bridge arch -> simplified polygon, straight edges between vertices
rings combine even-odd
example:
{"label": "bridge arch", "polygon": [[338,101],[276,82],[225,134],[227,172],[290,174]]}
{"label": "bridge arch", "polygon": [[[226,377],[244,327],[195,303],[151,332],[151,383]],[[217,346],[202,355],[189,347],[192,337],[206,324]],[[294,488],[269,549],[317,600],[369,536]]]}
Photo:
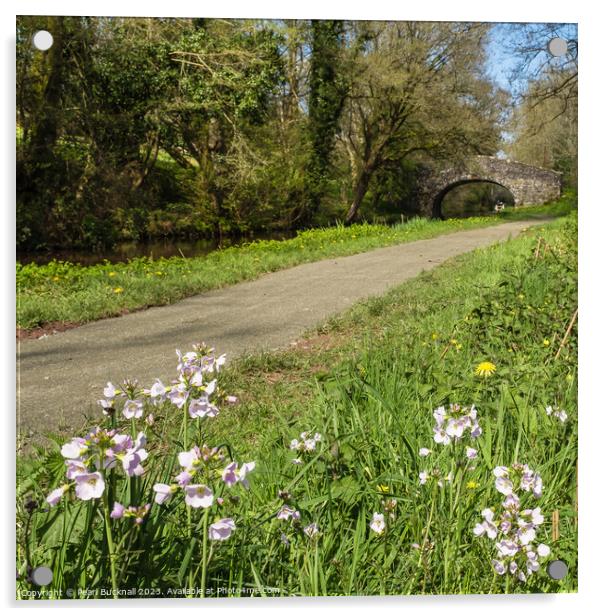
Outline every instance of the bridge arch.
{"label": "bridge arch", "polygon": [[416,195],[418,210],[422,216],[433,217],[441,217],[441,203],[445,195],[456,186],[473,182],[486,182],[496,184],[505,188],[513,195],[515,206],[547,203],[560,197],[562,185],[562,175],[558,172],[508,160],[489,156],[476,156],[461,163],[451,165],[443,169],[423,168],[419,176],[418,186]]}
{"label": "bridge arch", "polygon": [[499,181],[495,179],[486,177],[480,178],[466,177],[462,177],[453,181],[439,191],[439,193],[434,195],[432,207],[432,217],[441,219],[445,218],[443,211],[443,202],[446,196],[457,187],[472,184],[482,183],[496,185],[506,190],[512,196],[512,205],[516,205],[516,197],[510,188]]}

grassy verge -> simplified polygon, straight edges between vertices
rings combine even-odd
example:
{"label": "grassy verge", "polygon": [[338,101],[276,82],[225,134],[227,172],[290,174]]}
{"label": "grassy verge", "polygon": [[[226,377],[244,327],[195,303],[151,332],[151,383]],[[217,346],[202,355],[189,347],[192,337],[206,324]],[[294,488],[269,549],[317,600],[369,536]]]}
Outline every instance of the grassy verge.
{"label": "grassy verge", "polygon": [[549,205],[507,210],[495,217],[480,217],[443,221],[415,219],[406,224],[391,227],[375,225],[360,225],[313,230],[301,233],[294,239],[283,241],[258,241],[243,247],[228,248],[202,257],[189,259],[177,257],[155,260],[140,258],[121,264],[108,263],[91,266],[81,266],[63,262],[55,262],[40,266],[35,264],[17,265],[17,326],[25,331],[50,324],[54,326],[78,324],[156,305],[165,305],[200,292],[259,277],[264,273],[330,257],[354,254],[380,247],[432,237],[461,230],[472,229],[514,220],[563,215],[574,209],[574,197],[567,196]]}
{"label": "grassy verge", "polygon": [[[576,275],[576,216],[571,216],[501,244],[464,255],[324,324],[289,351],[242,358],[218,377],[221,389],[239,395],[239,405],[224,408],[217,419],[188,421],[172,404],[145,408],[156,416],[152,427],[146,427],[149,456],[143,478],[122,481],[120,474],[110,478],[111,497],[129,506],[152,501],[154,482],[170,483],[179,469],[176,454],[194,444],[229,442],[228,458],[257,461],[249,490],[223,491],[224,503],[205,510],[187,508],[178,492],[168,504],[153,506],[141,526],[124,519],[107,523],[112,529],[110,546],[100,505],[66,496],[56,508],[26,512],[21,499],[18,568],[53,563],[53,589],[111,587],[111,563],[122,586],[163,589],[203,583],[207,588],[229,587],[233,595],[262,595],[553,592],[577,590],[576,454],[577,450],[576,369]],[[505,498],[495,486],[494,467],[525,463],[544,481],[541,497],[514,481],[523,522],[530,523],[530,510],[539,507],[545,520],[538,522],[528,545],[547,544],[552,553],[524,583],[511,574],[495,572],[496,542],[505,538],[499,525],[496,540],[473,534],[485,508],[493,508],[497,521]],[[64,461],[56,449],[19,462],[19,495],[40,503],[49,490],[63,481]],[[434,408],[455,403],[477,409],[482,434],[445,445],[433,442]],[[236,521],[236,530],[228,540],[204,543],[206,523],[226,514]],[[313,451],[292,451],[288,445],[304,431],[323,435]],[[549,558],[565,560],[570,574],[559,582],[544,574]],[[525,550],[502,563],[526,572]],[[489,377],[475,375],[475,366],[484,361],[496,364]],[[299,521],[276,518],[284,504],[299,513]],[[209,462],[202,470],[206,484],[220,483]],[[130,431],[130,424],[117,413],[113,421],[120,431]],[[375,514],[383,514],[384,527],[370,528]],[[466,458],[466,445],[476,449],[475,460]],[[421,447],[432,450],[426,458],[419,455]]]}

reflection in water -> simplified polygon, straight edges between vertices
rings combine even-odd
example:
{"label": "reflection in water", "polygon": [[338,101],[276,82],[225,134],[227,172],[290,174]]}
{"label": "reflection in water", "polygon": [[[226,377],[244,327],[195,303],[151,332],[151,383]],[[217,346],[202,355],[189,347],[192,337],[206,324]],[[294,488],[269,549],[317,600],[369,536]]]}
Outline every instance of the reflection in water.
{"label": "reflection in water", "polygon": [[501,211],[501,206],[510,207],[514,205],[514,198],[511,192],[504,187],[490,182],[478,181],[474,181],[453,187],[444,197],[440,207],[443,218],[464,218],[472,216],[484,216],[496,214],[496,208]]}
{"label": "reflection in water", "polygon": [[273,233],[268,235],[255,235],[251,237],[222,238],[221,242],[217,239],[206,239],[190,241],[182,240],[170,240],[147,242],[126,242],[118,244],[111,250],[99,252],[76,250],[60,250],[45,252],[17,252],[17,260],[24,264],[32,262],[43,264],[55,259],[85,265],[92,265],[106,260],[113,263],[123,262],[138,257],[167,258],[177,256],[189,258],[203,256],[214,251],[234,246],[239,246],[257,240],[281,240],[294,237],[294,233]]}

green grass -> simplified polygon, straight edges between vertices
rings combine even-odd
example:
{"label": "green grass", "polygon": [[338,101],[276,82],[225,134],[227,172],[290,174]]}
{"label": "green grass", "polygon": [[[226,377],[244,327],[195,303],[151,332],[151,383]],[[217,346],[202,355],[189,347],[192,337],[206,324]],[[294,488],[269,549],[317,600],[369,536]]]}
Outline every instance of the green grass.
{"label": "green grass", "polygon": [[82,323],[152,306],[168,304],[197,293],[256,278],[265,273],[325,258],[359,253],[380,247],[432,237],[461,230],[473,229],[509,221],[563,215],[574,209],[574,196],[567,196],[550,205],[510,209],[496,216],[441,221],[415,218],[408,223],[391,227],[365,224],[348,227],[340,226],[303,232],[293,239],[282,241],[257,241],[244,246],[224,249],[202,257],[189,259],[178,257],[163,259],[136,258],[126,263],[82,266],[64,262],[52,262],[46,265],[17,265],[17,326],[27,330],[47,324],[68,323]]}
{"label": "green grass", "polygon": [[[188,511],[177,497],[168,506],[155,506],[139,530],[125,520],[113,523],[117,573],[121,587],[172,588],[205,581],[208,588],[229,587],[234,595],[271,594],[274,588],[287,595],[569,592],[577,589],[576,463],[577,451],[576,325],[566,334],[577,304],[577,220],[574,214],[511,240],[461,256],[321,325],[294,349],[243,358],[219,375],[220,387],[241,397],[238,406],[223,407],[220,416],[199,426],[191,420],[184,433],[181,412],[168,405],[153,409],[156,424],[148,430],[147,474],[136,484],[137,501],[132,501],[132,485],[116,476],[113,495],[126,505],[150,501],[153,482],[171,482],[177,470],[176,453],[192,443],[229,443],[235,459],[257,461],[249,489],[235,492],[241,500],[211,509],[211,516],[233,516],[238,528],[230,538],[203,551],[203,510]],[[26,495],[38,502],[61,481],[65,467],[56,447],[19,460],[19,520],[17,568],[23,572],[27,552],[30,565],[50,565],[56,573],[52,589],[111,587],[109,552],[99,506],[65,498],[59,508],[27,514],[22,507]],[[540,506],[545,518],[536,539],[551,546],[551,558],[565,560],[570,575],[558,582],[545,576],[545,566],[524,584],[493,572],[494,541],[472,534],[484,507],[500,507],[502,496],[494,489],[493,467],[525,462],[544,478],[542,499],[521,493],[522,508]],[[432,409],[455,402],[477,408],[483,435],[456,447],[434,444]],[[321,432],[324,440],[302,466],[293,465],[288,444],[304,430]],[[368,529],[373,512],[384,512],[383,500],[396,498],[395,517],[387,519],[387,531],[379,536]],[[301,513],[299,527],[274,518],[281,505],[278,490],[290,492],[290,504]],[[453,482],[418,484],[419,471],[454,471]],[[481,361],[492,361],[498,369],[489,379],[475,376],[474,367]],[[478,448],[478,458],[471,471],[463,454],[466,443]],[[565,424],[545,413],[546,406],[567,410]],[[322,533],[312,542],[301,529],[314,521]],[[434,450],[427,459],[416,455],[421,446]],[[130,423],[116,418],[121,431],[129,431]],[[552,513],[558,512],[558,528],[552,526]],[[282,531],[291,545],[281,543]],[[209,470],[205,481],[216,481]],[[20,589],[32,588],[23,580]]]}

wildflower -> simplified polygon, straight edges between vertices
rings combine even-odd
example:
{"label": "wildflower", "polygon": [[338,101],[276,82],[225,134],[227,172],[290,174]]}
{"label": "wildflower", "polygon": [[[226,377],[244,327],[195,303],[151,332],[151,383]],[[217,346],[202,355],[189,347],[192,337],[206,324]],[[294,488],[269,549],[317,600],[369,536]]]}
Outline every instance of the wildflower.
{"label": "wildflower", "polygon": [[319,533],[319,529],[316,523],[315,522],[310,524],[304,528],[304,533],[311,539],[317,537]]}
{"label": "wildflower", "polygon": [[152,403],[156,405],[164,401],[166,396],[166,389],[162,382],[158,379],[156,379],[154,384],[153,384],[148,392]]}
{"label": "wildflower", "polygon": [[234,521],[230,518],[224,518],[214,523],[209,526],[208,535],[209,539],[214,540],[225,540],[229,538],[231,534],[236,528]]}
{"label": "wildflower", "polygon": [[313,437],[309,436],[309,432],[302,432],[299,439],[292,439],[289,446],[292,451],[309,452],[313,452],[316,448],[316,443],[321,442],[322,440],[322,435],[316,432]]}
{"label": "wildflower", "polygon": [[88,448],[85,439],[77,437],[72,439],[69,443],[64,444],[61,449],[61,455],[66,458],[70,459],[74,459],[79,458],[85,454]]}
{"label": "wildflower", "polygon": [[497,520],[492,509],[487,509],[482,512],[484,520],[475,526],[474,534],[478,536],[486,534],[491,539],[495,539],[500,532],[504,537],[494,544],[497,550],[497,558],[491,561],[494,569],[500,576],[507,572],[522,582],[526,581],[527,577],[540,569],[539,558],[549,557],[550,549],[546,544],[534,545],[538,528],[545,520],[539,507],[532,509],[522,509],[518,492],[522,491],[533,494],[538,499],[543,488],[541,477],[524,464],[516,463],[509,467],[499,466],[494,469],[496,489],[506,496],[502,503],[502,512]]}
{"label": "wildflower", "polygon": [[183,383],[179,383],[179,384],[173,387],[172,388],[168,395],[168,397],[172,403],[179,409],[183,407],[188,397],[188,392],[185,385]]}
{"label": "wildflower", "polygon": [[547,347],[548,346],[550,345],[550,341],[548,339],[544,339],[543,341],[543,345]]}
{"label": "wildflower", "polygon": [[502,575],[506,573],[506,565],[502,562],[498,560],[493,560],[492,562],[494,569],[497,574]]}
{"label": "wildflower", "polygon": [[143,414],[143,402],[137,399],[133,400],[130,399],[125,402],[122,412],[125,418],[128,419],[136,418],[137,419],[141,418]]}
{"label": "wildflower", "polygon": [[98,471],[93,473],[82,473],[75,477],[76,486],[75,489],[76,496],[80,499],[85,501],[100,498],[104,492],[105,484],[103,477]]}
{"label": "wildflower", "polygon": [[121,504],[119,502],[115,502],[113,508],[111,512],[110,517],[114,519],[119,519],[123,517],[125,511],[125,507]]}
{"label": "wildflower", "polygon": [[155,502],[158,504],[162,504],[168,501],[176,490],[176,486],[167,485],[167,484],[158,483],[153,486],[153,490],[156,494],[155,495]]}
{"label": "wildflower", "polygon": [[471,480],[466,483],[466,488],[470,490],[473,490],[478,488],[480,484],[477,482],[473,480]]}
{"label": "wildflower", "polygon": [[222,474],[222,479],[227,486],[231,486],[238,482],[239,482],[246,488],[250,487],[246,478],[247,474],[254,470],[255,466],[255,462],[245,463],[241,465],[240,470],[238,467],[238,463],[234,460],[225,468]]}
{"label": "wildflower", "polygon": [[471,460],[476,458],[479,452],[475,449],[470,447],[466,447],[466,457]]}
{"label": "wildflower", "polygon": [[116,397],[121,392],[115,388],[115,386],[110,382],[108,382],[103,390],[103,395],[108,399],[112,399]]}
{"label": "wildflower", "polygon": [[212,418],[217,416],[220,410],[214,405],[210,403],[208,396],[202,396],[201,398],[195,399],[191,399],[188,409],[191,418],[201,418],[208,417]]}
{"label": "wildflower", "polygon": [[481,514],[483,518],[482,522],[477,524],[473,530],[473,532],[476,536],[480,536],[486,534],[491,539],[497,538],[497,527],[494,521],[494,513],[491,509],[487,508],[482,511]]}
{"label": "wildflower", "polygon": [[427,457],[431,452],[431,450],[423,447],[419,449],[418,455],[422,457]]}
{"label": "wildflower", "polygon": [[512,481],[506,477],[498,477],[495,482],[495,486],[498,491],[504,495],[508,495],[512,493],[514,488]]}
{"label": "wildflower", "polygon": [[385,494],[390,492],[390,488],[389,486],[384,484],[381,484],[377,486],[377,491],[380,493]]}
{"label": "wildflower", "polygon": [[213,492],[205,485],[196,484],[194,485],[188,485],[184,487],[185,493],[185,500],[186,504],[194,508],[200,508],[198,507],[207,508],[213,504],[214,497]]}
{"label": "wildflower", "polygon": [[419,473],[419,480],[421,485],[427,484],[426,483],[429,478],[429,476],[427,472],[425,471],[423,471]]}
{"label": "wildflower", "polygon": [[462,407],[457,404],[451,404],[447,410],[444,406],[439,407],[432,413],[435,420],[435,425],[433,429],[433,439],[437,444],[449,445],[452,441],[456,442],[462,438],[467,430],[473,439],[478,438],[481,434],[481,429],[478,422],[476,408],[473,404],[470,408]]}
{"label": "wildflower", "polygon": [[109,272],[108,275],[109,277],[113,277],[117,275],[116,274],[115,272]]}
{"label": "wildflower", "polygon": [[300,512],[286,505],[283,505],[276,516],[278,519],[287,520],[291,519],[296,520],[300,519]]}
{"label": "wildflower", "polygon": [[373,515],[370,525],[371,530],[375,532],[378,535],[382,534],[386,527],[385,519],[383,514],[375,512]]}
{"label": "wildflower", "polygon": [[123,292],[123,288],[121,287],[117,287],[113,289],[113,292],[116,294],[121,294]]}
{"label": "wildflower", "polygon": [[488,377],[492,375],[496,372],[496,365],[489,361],[485,361],[478,364],[475,369],[475,375],[483,377]]}
{"label": "wildflower", "polygon": [[568,416],[565,410],[554,410],[551,406],[547,406],[545,410],[547,415],[549,416],[553,416],[555,417],[562,423],[566,422]]}
{"label": "wildflower", "polygon": [[65,484],[53,490],[46,498],[46,501],[51,507],[57,505],[60,500],[63,496],[69,489],[69,485]]}

